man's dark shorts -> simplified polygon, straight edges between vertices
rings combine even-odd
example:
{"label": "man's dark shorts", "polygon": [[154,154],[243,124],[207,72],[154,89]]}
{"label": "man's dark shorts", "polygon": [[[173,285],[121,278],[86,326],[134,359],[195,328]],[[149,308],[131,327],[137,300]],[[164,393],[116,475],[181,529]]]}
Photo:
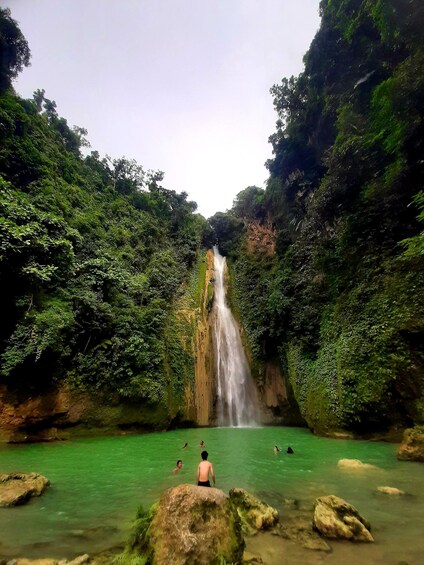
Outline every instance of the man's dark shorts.
{"label": "man's dark shorts", "polygon": [[207,481],[198,481],[198,486],[210,487],[211,485],[210,486],[210,482],[209,480]]}

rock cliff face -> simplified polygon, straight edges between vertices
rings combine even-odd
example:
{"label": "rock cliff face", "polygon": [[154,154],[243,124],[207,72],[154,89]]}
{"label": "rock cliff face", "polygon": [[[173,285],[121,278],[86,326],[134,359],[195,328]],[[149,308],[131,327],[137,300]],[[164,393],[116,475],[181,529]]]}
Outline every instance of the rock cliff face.
{"label": "rock cliff face", "polygon": [[100,394],[92,395],[76,391],[64,384],[61,388],[51,390],[45,393],[24,398],[8,391],[4,387],[0,388],[0,441],[13,442],[53,441],[60,439],[67,439],[73,435],[89,435],[107,433],[123,433],[127,430],[148,430],[163,429],[170,421],[170,416],[162,406],[155,406],[146,404],[123,402],[118,398],[104,397]]}
{"label": "rock cliff face", "polygon": [[206,259],[206,271],[201,300],[200,315],[197,324],[195,339],[195,397],[196,423],[201,426],[207,426],[212,420],[215,391],[214,380],[214,365],[211,320],[211,310],[213,302],[213,253],[209,249]]}
{"label": "rock cliff face", "polygon": [[290,385],[284,375],[277,361],[268,361],[262,365],[262,378],[258,379],[261,384],[259,390],[259,396],[261,403],[261,423],[272,425],[291,425],[302,426],[306,424],[301,415]]}
{"label": "rock cliff face", "polygon": [[275,254],[276,242],[276,233],[270,222],[263,224],[258,221],[254,221],[250,220],[249,222],[246,221],[247,234],[246,241],[246,249],[249,254],[256,255],[267,255],[271,256]]}

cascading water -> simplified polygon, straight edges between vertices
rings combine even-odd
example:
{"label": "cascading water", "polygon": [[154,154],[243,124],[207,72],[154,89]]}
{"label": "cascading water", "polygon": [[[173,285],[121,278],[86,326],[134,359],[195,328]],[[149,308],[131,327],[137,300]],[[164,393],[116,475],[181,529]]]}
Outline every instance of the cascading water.
{"label": "cascading water", "polygon": [[217,417],[218,425],[237,427],[256,425],[257,409],[257,399],[256,390],[243,347],[237,324],[230,309],[226,304],[224,278],[226,267],[226,261],[215,245],[214,250],[215,291],[215,302],[214,339],[217,382]]}

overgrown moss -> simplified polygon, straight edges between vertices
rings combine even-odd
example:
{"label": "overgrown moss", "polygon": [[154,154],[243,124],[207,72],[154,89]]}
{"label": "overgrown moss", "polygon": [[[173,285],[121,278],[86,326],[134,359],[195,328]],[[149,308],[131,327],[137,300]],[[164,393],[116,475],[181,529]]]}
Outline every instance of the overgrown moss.
{"label": "overgrown moss", "polygon": [[133,524],[132,531],[123,552],[116,557],[112,562],[116,565],[152,565],[152,549],[150,545],[150,528],[158,504],[154,504],[146,511],[142,505],[138,507],[136,518]]}
{"label": "overgrown moss", "polygon": [[205,292],[206,254],[202,251],[197,254],[196,261],[188,279],[183,285],[180,291],[180,296],[173,306],[167,318],[165,336],[166,358],[166,369],[168,377],[168,405],[174,415],[180,414],[181,418],[195,420],[192,402],[191,413],[187,414],[187,393],[194,397],[195,377],[195,343],[197,327],[202,313],[202,304]]}

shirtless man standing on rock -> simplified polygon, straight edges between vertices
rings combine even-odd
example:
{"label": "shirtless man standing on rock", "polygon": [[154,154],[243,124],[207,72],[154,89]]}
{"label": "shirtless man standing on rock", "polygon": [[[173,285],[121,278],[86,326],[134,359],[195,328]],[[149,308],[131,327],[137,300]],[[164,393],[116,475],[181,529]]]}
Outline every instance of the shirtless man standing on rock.
{"label": "shirtless man standing on rock", "polygon": [[215,476],[212,464],[207,461],[208,455],[208,451],[202,451],[201,456],[202,460],[198,467],[198,472],[197,476],[198,482],[198,486],[210,487],[209,472],[211,473],[212,479],[215,486]]}

